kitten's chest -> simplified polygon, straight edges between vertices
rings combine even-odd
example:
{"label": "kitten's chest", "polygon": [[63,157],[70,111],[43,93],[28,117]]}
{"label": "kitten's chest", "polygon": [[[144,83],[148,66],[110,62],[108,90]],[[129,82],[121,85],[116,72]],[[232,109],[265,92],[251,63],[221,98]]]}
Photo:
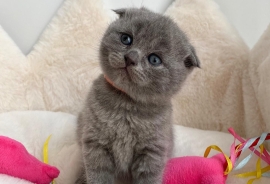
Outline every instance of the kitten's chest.
{"label": "kitten's chest", "polygon": [[123,122],[117,122],[115,123],[119,126],[115,126],[115,129],[113,137],[114,137],[114,141],[112,143],[111,148],[115,163],[116,167],[117,168],[122,172],[128,172],[129,169],[132,163],[133,157],[135,156],[136,152],[136,147],[138,143],[138,138],[136,130],[131,127],[129,122],[127,120],[123,120]]}
{"label": "kitten's chest", "polygon": [[91,137],[108,150],[112,156],[117,169],[121,172],[127,173],[137,155],[139,155],[149,144],[151,145],[160,143],[159,139],[162,139],[163,125],[167,122],[168,118],[167,107],[165,106],[153,104],[143,104],[134,101],[125,95],[122,95],[111,90],[97,90],[92,97],[91,105],[91,109],[92,114],[90,123],[93,135]]}
{"label": "kitten's chest", "polygon": [[156,135],[154,127],[151,122],[146,119],[141,118],[139,111],[137,114],[133,112],[122,110],[124,111],[118,113],[122,114],[121,118],[111,118],[108,124],[108,126],[110,133],[109,140],[113,140],[109,146],[115,162],[115,164],[120,171],[121,172],[128,172],[131,166],[134,159],[145,146],[151,142],[148,141],[154,140]]}
{"label": "kitten's chest", "polygon": [[149,139],[154,136],[156,131],[157,131],[157,127],[155,124],[158,119],[156,121],[154,118],[150,119],[145,118],[140,111],[133,110],[133,111],[128,110],[124,109],[120,110],[118,109],[113,112],[109,113],[105,112],[104,113],[103,119],[100,121],[105,122],[105,124],[106,128],[109,133],[109,139],[120,144],[121,145],[129,145],[133,147],[140,143]]}

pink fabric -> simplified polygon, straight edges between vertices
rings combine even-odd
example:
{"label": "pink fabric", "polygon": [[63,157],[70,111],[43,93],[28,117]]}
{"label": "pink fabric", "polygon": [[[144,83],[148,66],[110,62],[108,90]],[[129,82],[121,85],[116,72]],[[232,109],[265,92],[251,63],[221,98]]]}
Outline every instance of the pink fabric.
{"label": "pink fabric", "polygon": [[20,143],[14,140],[4,136],[0,136],[0,173],[8,175],[29,181],[38,184],[49,184],[54,178],[58,177],[60,171],[56,168],[43,163],[28,153],[24,146]]}
{"label": "pink fabric", "polygon": [[195,156],[191,156],[175,158],[169,160],[164,171],[163,184],[225,184],[227,178],[224,174],[225,168],[226,170],[227,164],[225,158],[222,154],[218,154],[210,158],[199,157]]}

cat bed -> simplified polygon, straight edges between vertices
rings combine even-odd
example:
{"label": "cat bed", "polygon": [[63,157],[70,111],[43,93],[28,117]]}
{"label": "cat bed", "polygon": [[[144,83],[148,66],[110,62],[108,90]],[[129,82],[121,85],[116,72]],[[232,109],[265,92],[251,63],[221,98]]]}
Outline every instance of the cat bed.
{"label": "cat bed", "polygon": [[[35,141],[23,137],[32,136],[31,131],[37,134],[37,130],[52,132],[59,143],[51,141],[51,146],[55,145],[56,154],[50,151],[55,158],[50,160],[56,163],[57,167],[62,171],[58,180],[68,183],[75,174],[61,164],[74,161],[71,165],[78,166],[76,158],[70,160],[60,154],[71,156],[66,153],[75,148],[70,147],[71,143],[76,147],[73,137],[67,140],[68,136],[59,136],[74,130],[74,121],[68,120],[62,122],[56,118],[47,119],[38,114],[35,118],[30,113],[28,118],[18,117],[15,121],[10,115],[3,113],[9,111],[40,110],[70,113],[70,117],[77,114],[91,85],[92,81],[101,73],[98,63],[98,48],[100,39],[109,22],[114,18],[110,16],[110,10],[103,9],[102,2],[94,0],[66,0],[56,16],[49,25],[34,48],[27,56],[23,54],[0,26],[0,108],[1,116],[7,116],[4,120],[6,129],[20,131],[13,138],[23,143],[31,154],[41,159],[40,150],[47,133],[39,132]],[[227,21],[213,0],[175,0],[173,4],[169,7],[165,14],[172,17],[188,36],[195,47],[201,62],[202,69],[194,71],[188,79],[184,88],[173,100],[174,108],[174,120],[176,124],[202,129],[228,132],[227,128],[232,127],[243,136],[250,137],[256,136],[265,131],[270,131],[270,116],[268,112],[270,101],[269,74],[270,64],[270,26],[252,50],[250,51],[235,30]],[[191,129],[182,128],[183,132],[176,132],[177,136],[182,136],[185,130],[190,133],[181,139],[188,149],[198,133],[202,135],[199,140],[207,135],[212,136],[213,132]],[[215,132],[213,139],[221,141],[217,145],[225,145],[227,139],[221,138],[223,133]],[[190,148],[191,152],[184,153],[202,155],[199,149]],[[231,177],[227,182],[238,183],[245,181],[237,178],[237,182]],[[11,177],[1,176],[2,181],[11,181]],[[206,145],[202,146],[201,151],[212,142],[207,141]],[[30,122],[30,126],[22,122]],[[187,130],[195,130],[194,134]],[[34,128],[28,130],[28,126]],[[67,182],[66,176],[70,177]],[[44,136],[39,141],[39,137]]]}
{"label": "cat bed", "polygon": [[[174,108],[174,122],[178,124],[203,129],[211,130],[226,131],[228,127],[232,127],[243,136],[254,136],[259,134],[265,129],[267,120],[265,116],[269,116],[266,103],[265,96],[257,97],[261,93],[266,94],[264,90],[269,90],[265,85],[261,85],[266,77],[258,75],[258,68],[262,62],[258,55],[253,55],[252,62],[249,57],[250,53],[246,45],[235,30],[227,21],[213,0],[176,0],[167,10],[165,14],[172,17],[186,33],[195,47],[201,62],[202,69],[194,72],[188,79],[184,88],[173,100]],[[0,28],[0,67],[0,112],[5,112],[13,110],[38,110],[59,111],[77,114],[91,85],[92,81],[101,73],[98,63],[98,49],[101,36],[111,19],[111,10],[104,9],[101,1],[91,0],[66,0],[33,49],[27,56],[23,55],[2,28]],[[262,52],[266,53],[268,51],[262,48]],[[265,66],[261,69],[267,70]]]}
{"label": "cat bed", "polygon": [[[52,135],[48,147],[49,164],[57,167],[60,171],[59,177],[55,180],[56,184],[73,184],[79,169],[82,163],[81,161],[80,150],[75,140],[76,118],[74,115],[65,113],[44,111],[14,111],[0,114],[0,134],[16,140],[23,144],[29,152],[37,158],[42,161],[42,153],[43,145],[49,135]],[[229,154],[230,147],[233,141],[233,137],[229,134],[215,131],[206,131],[182,126],[178,125],[174,125],[175,145],[173,157],[190,156],[203,156],[205,149],[212,144],[218,145],[227,154]],[[30,184],[30,182],[9,176],[0,174],[0,184]],[[231,173],[228,178],[227,183],[230,184],[246,184],[247,179],[238,178]],[[254,155],[253,161],[243,169],[253,171],[255,166],[256,157]],[[270,181],[270,178],[262,178],[255,183],[263,184]],[[213,151],[211,155],[218,153]]]}

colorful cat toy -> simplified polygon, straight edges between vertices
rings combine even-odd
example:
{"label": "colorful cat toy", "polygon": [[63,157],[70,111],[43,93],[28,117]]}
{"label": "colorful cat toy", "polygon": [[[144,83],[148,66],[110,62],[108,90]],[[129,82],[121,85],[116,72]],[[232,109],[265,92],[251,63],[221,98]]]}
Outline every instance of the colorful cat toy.
{"label": "colorful cat toy", "polygon": [[[226,156],[219,147],[214,145],[210,146],[206,149],[204,157],[195,156],[191,156],[175,158],[169,160],[165,169],[163,180],[163,184],[225,184],[228,174],[233,170],[238,170],[244,167],[250,159],[254,153],[258,156],[257,167],[257,171],[236,175],[242,177],[256,176],[256,178],[250,179],[247,184],[252,184],[253,181],[262,177],[270,177],[270,173],[266,173],[270,170],[270,158],[269,154],[266,150],[262,145],[264,141],[270,140],[270,133],[264,133],[259,137],[253,138],[246,141],[236,134],[232,128],[230,128],[229,131],[233,136],[241,142],[241,143],[235,146],[235,140],[231,147],[230,153],[230,157]],[[246,149],[251,149],[252,153],[242,160],[240,163],[236,164],[238,159],[243,151],[248,150]],[[206,158],[212,149],[222,152],[210,158]],[[268,165],[267,167],[261,168],[261,159],[265,161]],[[260,147],[260,151],[256,150]]]}

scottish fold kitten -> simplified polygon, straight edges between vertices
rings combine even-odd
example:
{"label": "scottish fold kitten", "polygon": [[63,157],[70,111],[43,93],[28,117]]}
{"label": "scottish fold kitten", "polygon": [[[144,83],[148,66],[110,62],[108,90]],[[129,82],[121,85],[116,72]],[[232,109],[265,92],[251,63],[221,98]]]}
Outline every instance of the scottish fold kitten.
{"label": "scottish fold kitten", "polygon": [[162,180],[162,174],[166,161],[170,157],[173,145],[172,122],[172,110],[171,97],[182,87],[183,83],[194,67],[199,67],[199,61],[193,48],[185,35],[170,18],[152,12],[144,8],[138,9],[133,8],[116,10],[119,18],[110,25],[104,35],[100,48],[100,63],[103,73],[93,84],[85,105],[78,118],[77,137],[82,150],[84,164],[83,173],[78,179],[77,183],[98,184],[130,183],[135,184],[160,184]]}

